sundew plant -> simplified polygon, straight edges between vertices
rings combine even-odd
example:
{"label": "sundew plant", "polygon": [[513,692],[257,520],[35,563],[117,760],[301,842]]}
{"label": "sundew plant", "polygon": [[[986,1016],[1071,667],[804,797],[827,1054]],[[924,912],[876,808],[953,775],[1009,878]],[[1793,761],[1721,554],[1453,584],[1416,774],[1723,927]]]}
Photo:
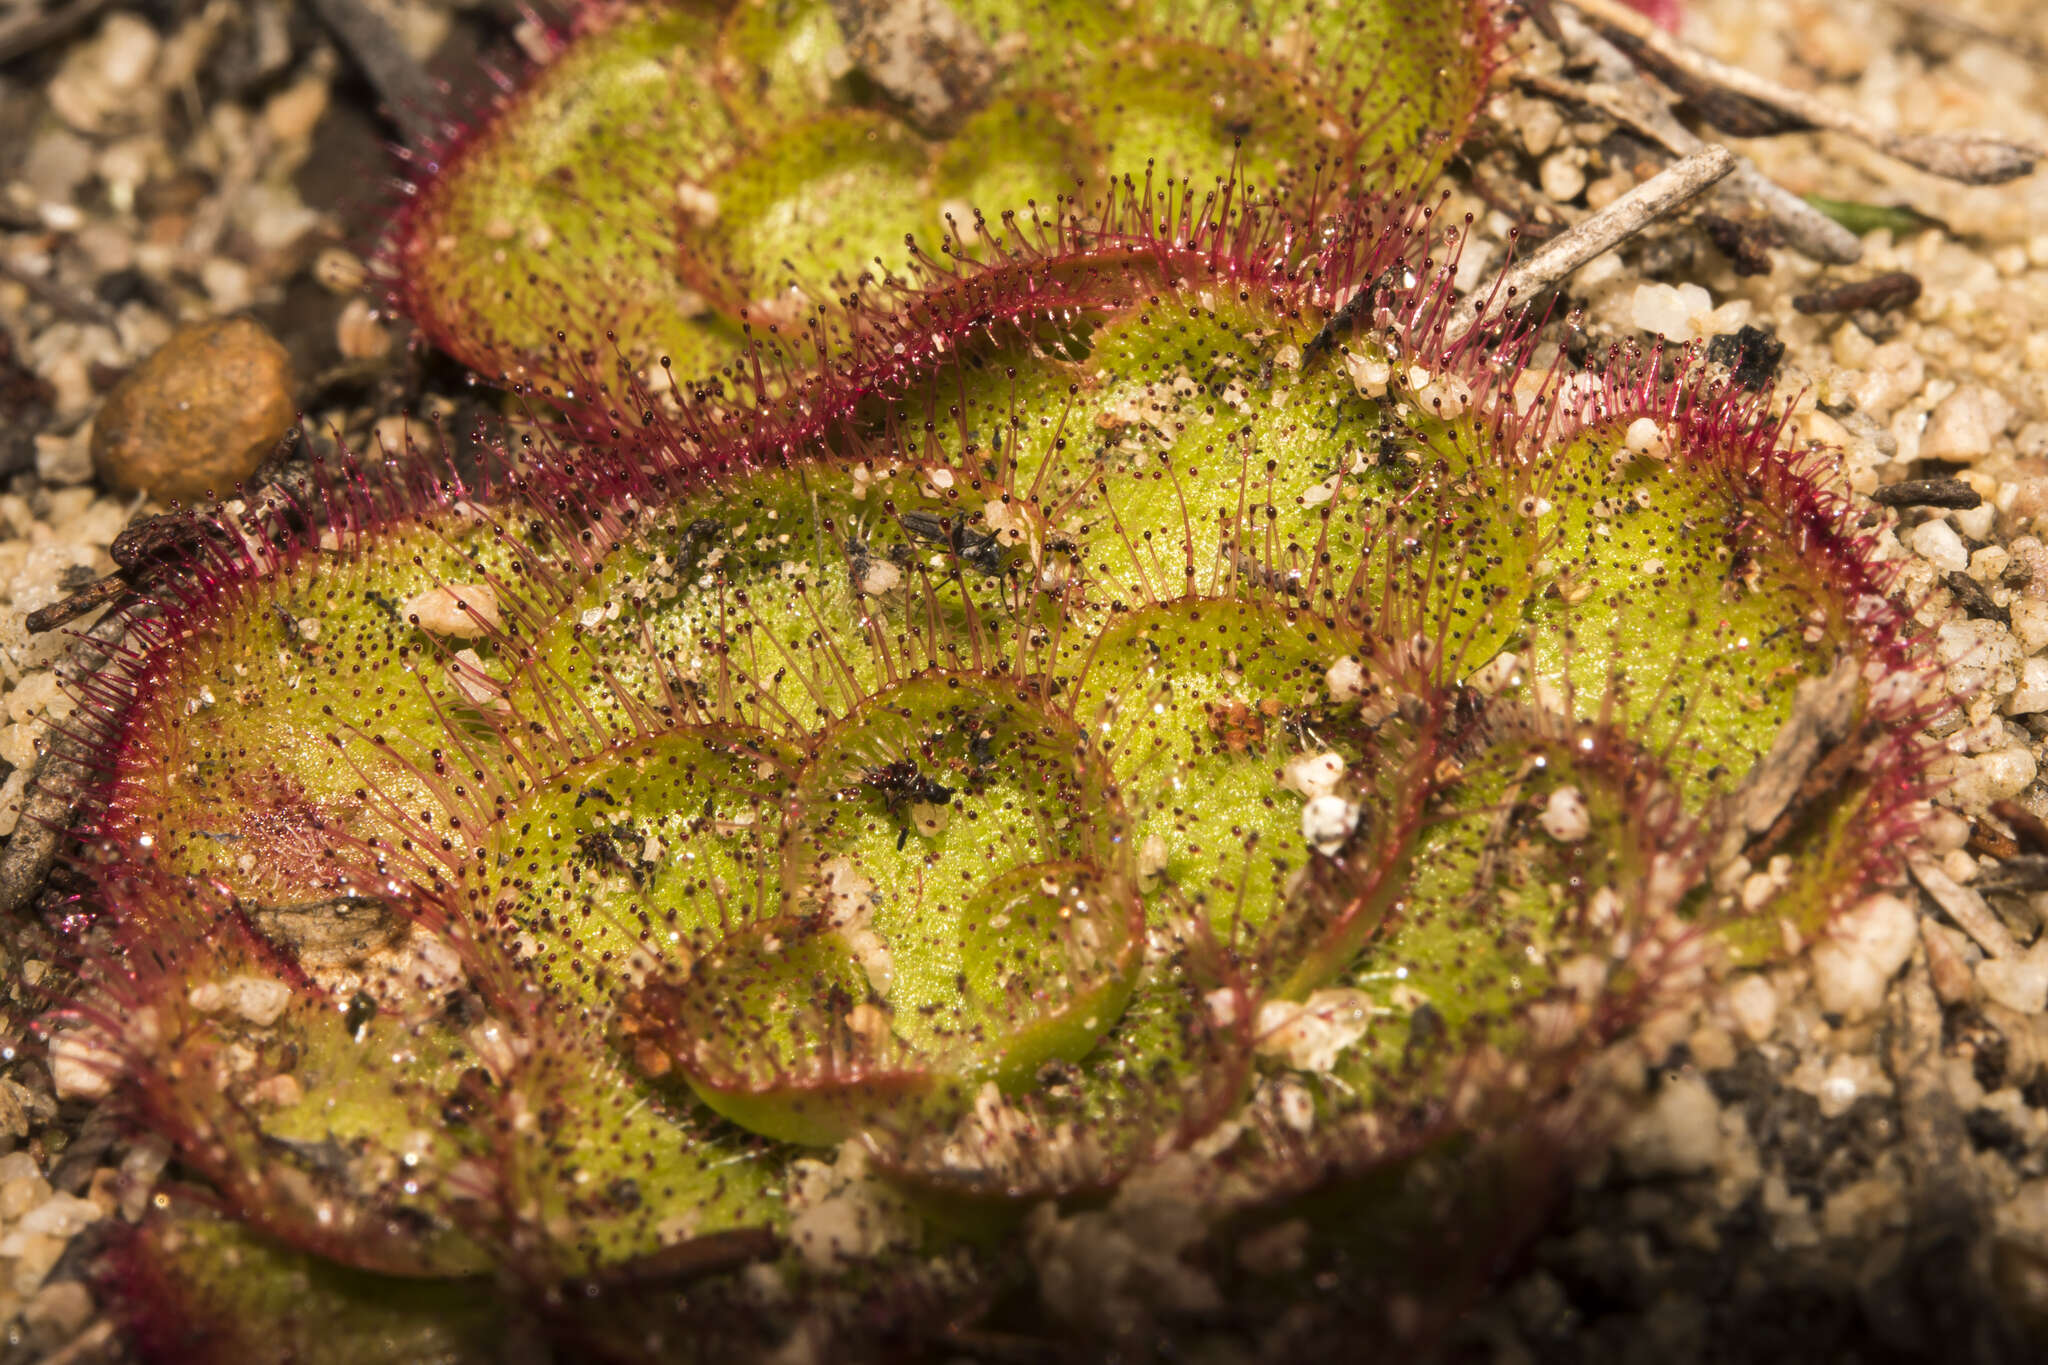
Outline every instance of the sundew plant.
{"label": "sundew plant", "polygon": [[1759,401],[1659,355],[1532,369],[1535,334],[1491,311],[1465,326],[1449,281],[1458,242],[1414,196],[1455,147],[1498,57],[1498,16],[1476,4],[779,3],[602,8],[453,144],[415,153],[419,179],[388,251],[400,299],[433,339],[507,392],[509,436],[467,480],[418,455],[316,471],[297,496],[193,517],[189,553],[156,575],[115,672],[87,685],[100,764],[81,843],[80,984],[51,1041],[174,1148],[173,1179],[105,1260],[138,1350],[157,1359],[231,1361],[1130,1358],[1202,1348],[1263,1356],[1428,1336],[1528,1229],[1559,1166],[1592,1136],[1583,1076],[1604,1047],[1717,972],[1792,952],[1885,876],[1922,787],[1914,644],[1861,532]]}

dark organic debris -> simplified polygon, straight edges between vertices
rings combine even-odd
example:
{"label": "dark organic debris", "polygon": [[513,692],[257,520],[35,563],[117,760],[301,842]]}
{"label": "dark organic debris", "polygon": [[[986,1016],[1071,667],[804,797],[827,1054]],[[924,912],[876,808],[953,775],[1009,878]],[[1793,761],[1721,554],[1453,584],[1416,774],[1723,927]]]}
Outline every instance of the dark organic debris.
{"label": "dark organic debris", "polygon": [[1975,489],[1959,478],[1944,477],[1904,481],[1881,487],[1870,494],[1871,501],[1885,507],[1923,506],[1959,510],[1973,509],[1981,504],[1983,498]]}
{"label": "dark organic debris", "polygon": [[1958,604],[1971,616],[1992,620],[2005,625],[2011,625],[2011,616],[2008,609],[1997,604],[1989,595],[1986,589],[1966,572],[1958,570],[1945,574],[1943,580]]}
{"label": "dark organic debris", "polygon": [[59,627],[119,597],[130,585],[119,572],[89,582],[56,603],[28,614],[24,620],[25,629],[32,634],[42,633]]}
{"label": "dark organic debris", "polygon": [[1797,295],[1792,302],[1797,311],[1808,314],[1838,313],[1868,310],[1883,312],[1909,306],[1921,297],[1922,285],[1916,276],[1906,272],[1889,272],[1862,281],[1838,285]]}
{"label": "dark organic debris", "polygon": [[997,59],[975,29],[942,0],[832,0],[832,11],[848,37],[849,54],[856,66],[874,83],[908,108],[918,123],[931,132],[950,129],[984,102],[998,69]]}
{"label": "dark organic debris", "polygon": [[1980,892],[2026,893],[2048,889],[2048,854],[2020,854],[1983,868],[1974,883]]}
{"label": "dark organic debris", "polygon": [[13,341],[4,329],[0,329],[0,478],[33,467],[35,462],[34,436],[55,406],[55,395],[50,386],[15,358]]}
{"label": "dark organic debris", "polygon": [[2016,802],[2002,799],[1991,807],[1991,813],[2011,829],[2017,841],[2038,853],[2048,854],[2048,823]]}
{"label": "dark organic debris", "polygon": [[901,515],[901,524],[905,532],[918,541],[948,550],[962,562],[985,576],[1001,572],[1004,557],[1000,538],[995,532],[974,530],[967,526],[964,518],[944,517],[918,512],[906,512]]}
{"label": "dark organic debris", "polygon": [[1844,658],[1825,678],[1811,678],[1797,687],[1792,713],[1779,731],[1768,754],[1758,762],[1729,799],[1731,818],[1715,855],[1715,866],[1725,866],[1746,851],[1767,851],[1783,834],[1789,817],[1796,816],[1804,804],[1841,777],[1840,766],[1854,747],[1843,742],[1852,732],[1860,676],[1853,660]]}
{"label": "dark organic debris", "polygon": [[1736,275],[1755,276],[1768,274],[1772,266],[1768,248],[1777,243],[1778,233],[1767,220],[1746,221],[1711,212],[1701,211],[1695,219],[1716,248],[1732,262]]}
{"label": "dark organic debris", "polygon": [[357,0],[311,0],[311,6],[380,96],[390,119],[411,142],[433,138],[439,131],[439,114],[447,96],[405,47],[380,13]]}
{"label": "dark organic debris", "polygon": [[1768,330],[1746,325],[1737,332],[1717,335],[1710,340],[1707,353],[1709,361],[1729,366],[1733,382],[1746,389],[1757,390],[1768,384],[1775,375],[1786,348],[1784,342]]}

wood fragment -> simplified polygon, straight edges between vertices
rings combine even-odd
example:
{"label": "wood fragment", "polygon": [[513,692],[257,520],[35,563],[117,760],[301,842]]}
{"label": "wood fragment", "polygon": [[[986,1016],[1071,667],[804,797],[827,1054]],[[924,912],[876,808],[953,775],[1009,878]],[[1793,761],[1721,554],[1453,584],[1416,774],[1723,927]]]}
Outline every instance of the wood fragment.
{"label": "wood fragment", "polygon": [[1965,847],[1966,851],[1979,858],[2008,859],[2021,855],[2020,846],[2005,834],[1979,821],[1973,826]]}
{"label": "wood fragment", "polygon": [[1729,217],[1716,213],[1701,212],[1696,219],[1718,251],[1729,258],[1736,275],[1748,277],[1767,275],[1773,269],[1768,249],[1775,235],[1767,218],[1760,222]]}
{"label": "wood fragment", "polygon": [[1815,762],[1800,782],[1791,799],[1777,817],[1745,850],[1745,855],[1753,862],[1769,856],[1788,840],[1799,822],[1819,799],[1841,789],[1863,754],[1862,736],[1853,732],[1847,737],[1838,741]]}
{"label": "wood fragment", "polygon": [[2016,840],[2038,853],[2048,853],[2048,824],[2023,806],[2009,799],[1994,802],[1989,812],[2012,830]]}
{"label": "wood fragment", "polygon": [[1930,859],[1921,857],[1910,860],[1909,867],[1913,877],[1955,925],[1963,930],[1992,958],[2005,958],[2019,956],[2024,951],[1981,894],[1954,881]]}
{"label": "wood fragment", "polygon": [[1806,679],[1796,687],[1791,713],[1775,735],[1771,748],[1724,801],[1727,818],[1713,861],[1717,871],[1736,862],[1759,835],[1769,839],[1787,814],[1796,814],[1798,800],[1817,775],[1831,782],[1853,756],[1843,742],[1849,737],[1861,686],[1860,671],[1854,659],[1844,657],[1823,677]]}
{"label": "wood fragment", "polygon": [[[70,821],[79,795],[91,780],[96,756],[72,733],[56,728],[38,760],[26,793],[15,831],[0,851],[0,919],[17,914],[39,894]],[[156,610],[145,603],[131,612],[110,613],[76,641],[60,667],[66,674],[89,673],[106,667],[118,651],[130,621]]]}
{"label": "wood fragment", "polygon": [[48,13],[34,8],[0,23],[0,65],[34,53],[68,38],[85,27],[90,21],[109,6],[111,0],[75,0],[72,4]]}
{"label": "wood fragment", "polygon": [[2015,854],[1983,866],[1971,885],[1981,893],[2006,893],[2025,894],[2048,889],[2048,857],[2040,854]]}
{"label": "wood fragment", "polygon": [[[1945,178],[1968,184],[2000,184],[2031,174],[2041,159],[2040,149],[1986,134],[1902,134],[1877,126],[1854,110],[1711,58],[1666,33],[1649,18],[1618,0],[1568,0],[1569,5],[1602,29],[1626,39],[1636,50],[1655,57],[1659,67],[1680,72],[1692,88],[1711,87],[1724,97],[1742,100],[1783,120],[1776,130],[1821,129],[1852,137],[1900,161]],[[1702,108],[1701,112],[1711,120],[1713,108]]]}
{"label": "wood fragment", "polygon": [[344,896],[304,904],[250,906],[247,913],[260,935],[286,949],[304,968],[343,967],[359,960],[373,950],[395,947],[411,927],[384,900],[372,897]]}
{"label": "wood fragment", "polygon": [[773,1258],[782,1251],[782,1239],[767,1227],[741,1227],[689,1238],[653,1252],[606,1268],[591,1277],[591,1283],[601,1289],[677,1285]]}
{"label": "wood fragment", "polygon": [[1982,497],[1972,486],[1958,478],[1943,477],[1930,479],[1908,480],[1879,487],[1870,494],[1871,501],[1885,507],[1925,506],[1959,510],[1968,510],[1981,505]]}
{"label": "wood fragment", "polygon": [[128,580],[118,572],[91,582],[58,602],[28,614],[24,619],[24,627],[29,634],[38,634],[62,626],[118,597],[128,589]]}
{"label": "wood fragment", "polygon": [[1965,571],[1957,570],[1944,574],[1942,580],[1957,604],[1970,616],[1995,621],[2008,627],[2012,624],[2010,611],[1994,602],[1985,588]]}
{"label": "wood fragment", "polygon": [[[1712,143],[1657,174],[1549,242],[1503,275],[1496,293],[1503,307],[1522,307],[1580,267],[1663,218],[1733,171],[1736,161],[1728,149]],[[1464,335],[1477,319],[1482,299],[1467,300],[1447,326],[1447,340]]]}
{"label": "wood fragment", "polygon": [[[1679,120],[1666,103],[1653,92],[1649,82],[1621,50],[1577,14],[1568,12],[1558,17],[1567,48],[1593,64],[1599,79],[1581,88],[1597,110],[1676,156],[1690,155],[1705,143],[1701,137]],[[1861,244],[1857,236],[1769,177],[1745,157],[1737,156],[1737,169],[1715,193],[1732,212],[1761,211],[1793,250],[1822,263],[1851,264],[1860,258]]]}
{"label": "wood fragment", "polygon": [[1614,35],[1619,48],[1669,89],[1705,123],[1733,137],[1754,138],[1810,130],[1811,125],[1769,105],[1727,89],[1694,74],[1628,35]]}
{"label": "wood fragment", "polygon": [[1909,306],[1920,298],[1923,291],[1921,281],[1910,273],[1895,270],[1868,279],[1799,294],[1792,299],[1794,310],[1807,314],[1842,313],[1868,309],[1880,313]]}
{"label": "wood fragment", "polygon": [[409,144],[424,145],[441,134],[446,91],[406,49],[385,19],[362,0],[310,0],[310,7],[375,90],[388,117]]}
{"label": "wood fragment", "polygon": [[994,55],[978,33],[944,0],[831,0],[832,12],[846,36],[847,48],[855,66],[908,110],[917,124],[928,133],[944,133],[984,103],[999,68]]}

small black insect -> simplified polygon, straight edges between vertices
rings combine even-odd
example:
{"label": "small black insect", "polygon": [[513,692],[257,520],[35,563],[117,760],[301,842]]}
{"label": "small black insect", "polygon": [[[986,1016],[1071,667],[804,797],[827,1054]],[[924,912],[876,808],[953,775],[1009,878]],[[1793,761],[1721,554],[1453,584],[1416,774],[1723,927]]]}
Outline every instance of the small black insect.
{"label": "small black insect", "polygon": [[469,1067],[459,1076],[456,1083],[443,1102],[441,1114],[444,1123],[454,1127],[471,1127],[479,1116],[489,1112],[492,1085],[488,1072],[479,1067]]}
{"label": "small black insect", "polygon": [[684,540],[690,543],[706,543],[722,538],[726,529],[724,523],[715,518],[705,517],[692,520],[684,530]]}
{"label": "small black insect", "polygon": [[385,611],[395,621],[403,622],[404,618],[399,601],[371,589],[364,589],[360,595],[362,600]]}
{"label": "small black insect", "polygon": [[642,873],[635,860],[622,851],[619,840],[634,843],[640,839],[639,833],[628,823],[620,822],[605,828],[595,828],[584,831],[577,837],[576,852],[577,859],[595,871],[609,870],[623,873],[632,879],[636,886],[642,882]]}
{"label": "small black insect", "polygon": [[1447,1032],[1447,1024],[1441,1013],[1425,1001],[1417,1007],[1411,1015],[1409,1036],[1403,1055],[1412,1058],[1419,1054],[1425,1054],[1442,1041]]}
{"label": "small black insect", "polygon": [[896,846],[899,852],[905,847],[909,831],[908,807],[914,804],[944,805],[950,802],[955,791],[923,773],[913,760],[905,758],[864,770],[861,777],[861,785],[882,795],[885,808],[896,818],[904,821]]}
{"label": "small black insect", "polygon": [[874,550],[868,543],[856,537],[849,537],[843,542],[847,561],[849,581],[856,593],[864,592],[875,559]]}
{"label": "small black insect", "polygon": [[608,832],[600,830],[588,830],[579,835],[577,841],[577,854],[581,859],[595,868],[615,863],[620,860],[616,845]]}
{"label": "small black insect", "polygon": [[1357,327],[1360,321],[1370,317],[1374,309],[1382,303],[1393,304],[1397,297],[1397,291],[1408,284],[1404,274],[1405,267],[1396,266],[1384,271],[1369,284],[1359,290],[1336,309],[1313,337],[1302,348],[1302,361],[1305,366],[1325,353],[1334,351],[1342,339]]}
{"label": "small black insect", "polygon": [[1767,330],[1744,324],[1736,333],[1716,335],[1710,339],[1707,352],[1708,361],[1730,366],[1732,381],[1740,387],[1751,390],[1761,389],[1774,375],[1786,351],[1786,343]]}
{"label": "small black insect", "polygon": [[905,532],[915,539],[947,549],[971,568],[985,575],[996,575],[1003,568],[1004,551],[996,532],[971,529],[962,518],[947,518],[919,512],[906,512],[901,515],[901,523]]}
{"label": "small black insect", "polygon": [[376,1016],[379,1008],[375,998],[363,992],[357,992],[351,999],[345,1011],[343,1020],[345,1028],[353,1041],[360,1042],[370,1024]]}
{"label": "small black insect", "polygon": [[727,529],[724,523],[712,518],[699,518],[691,522],[683,529],[675,555],[678,571],[686,575],[693,573],[710,550],[725,537]]}

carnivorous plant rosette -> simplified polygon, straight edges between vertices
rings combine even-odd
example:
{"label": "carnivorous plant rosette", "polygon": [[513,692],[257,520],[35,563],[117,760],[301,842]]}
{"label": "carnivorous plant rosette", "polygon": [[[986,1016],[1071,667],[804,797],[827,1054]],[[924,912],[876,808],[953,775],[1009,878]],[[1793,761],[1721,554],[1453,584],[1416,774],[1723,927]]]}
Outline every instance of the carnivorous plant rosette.
{"label": "carnivorous plant rosette", "polygon": [[[142,1347],[166,1359],[492,1359],[532,1342],[613,1359],[960,1354],[1046,1342],[1143,1350],[1173,1334],[1216,1333],[1262,1349],[1428,1325],[1509,1246],[1583,1123],[1577,1079],[1602,1046],[1717,968],[1781,955],[1886,875],[1921,785],[1913,646],[1863,537],[1758,401],[1656,356],[1536,371],[1519,324],[1457,321],[1444,234],[1421,211],[1354,193],[1378,175],[1422,176],[1463,121],[1420,99],[1411,72],[1462,110],[1492,55],[1474,12],[1279,6],[1240,23],[1163,7],[957,6],[994,64],[978,107],[949,124],[838,65],[835,7],[608,12],[427,184],[397,254],[428,329],[486,370],[583,384],[577,420],[538,409],[477,480],[407,462],[327,471],[273,512],[213,512],[133,617],[124,668],[95,686],[102,771],[81,859],[95,887],[82,988],[53,1044],[172,1142],[183,1180],[109,1257]],[[1072,208],[1008,222],[882,280],[857,275],[894,232],[935,233],[946,202],[1012,202],[1048,168],[1076,178]],[[773,317],[790,279],[815,323],[801,346],[765,336],[720,368],[738,316]],[[702,384],[647,384],[643,342],[689,355]],[[1322,65],[1328,23],[1375,35],[1370,62]],[[1166,181],[1235,159],[1239,179],[1211,193]],[[663,211],[623,229],[624,209],[681,174]],[[872,194],[820,186],[851,167]]]}

